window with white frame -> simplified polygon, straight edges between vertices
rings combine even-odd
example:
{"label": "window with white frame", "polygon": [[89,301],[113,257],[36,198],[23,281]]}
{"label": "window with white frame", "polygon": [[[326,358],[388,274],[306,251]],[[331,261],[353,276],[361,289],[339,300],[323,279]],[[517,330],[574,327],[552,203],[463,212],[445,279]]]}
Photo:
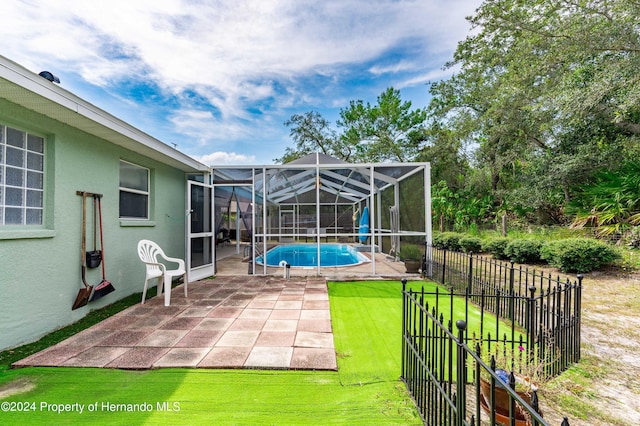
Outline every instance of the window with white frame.
{"label": "window with white frame", "polygon": [[45,142],[43,137],[37,136],[24,131],[0,124],[0,225],[43,225],[44,193],[44,150]]}
{"label": "window with white frame", "polygon": [[119,204],[120,218],[127,219],[149,219],[149,189],[150,173],[149,169],[121,160],[120,163],[120,189]]}

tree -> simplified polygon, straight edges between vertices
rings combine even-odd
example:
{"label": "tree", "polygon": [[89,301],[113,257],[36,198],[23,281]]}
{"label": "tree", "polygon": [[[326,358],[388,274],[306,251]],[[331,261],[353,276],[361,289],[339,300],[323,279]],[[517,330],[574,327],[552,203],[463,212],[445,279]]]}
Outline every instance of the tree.
{"label": "tree", "polygon": [[[491,0],[483,3],[469,20],[477,31],[459,44],[452,61],[445,66],[460,69],[452,78],[430,85],[432,100],[429,107],[429,127],[430,133],[460,140],[463,152],[472,152],[471,164],[475,171],[471,176],[485,176],[497,205],[522,206],[528,199],[536,202],[528,204],[555,221],[562,220],[563,206],[571,200],[582,184],[592,181],[601,169],[613,170],[637,151],[629,146],[637,143],[640,130],[640,81],[636,71],[640,66],[640,33],[637,28],[640,3],[629,0],[596,1],[556,0]],[[614,147],[625,147],[618,151],[619,161],[610,162]]]}
{"label": "tree", "polygon": [[399,90],[389,88],[378,97],[376,105],[365,104],[360,100],[350,102],[349,107],[340,110],[340,118],[337,123],[340,133],[330,128],[330,123],[317,112],[308,112],[302,115],[296,114],[283,124],[291,128],[290,135],[296,144],[294,148],[287,148],[283,157],[274,161],[284,163],[317,151],[346,161],[357,162],[411,161],[415,158],[424,139],[424,123],[427,111],[420,109],[411,110],[411,101],[402,102]]}
{"label": "tree", "polygon": [[461,142],[451,129],[442,129],[435,123],[433,127],[426,131],[425,136],[426,142],[416,158],[417,161],[426,162],[430,162],[431,176],[433,182],[445,181],[448,187],[454,190],[463,189],[465,180],[470,171],[470,166]]}
{"label": "tree", "polygon": [[341,158],[341,153],[338,136],[334,130],[330,128],[330,123],[322,117],[320,113],[313,111],[302,114],[295,114],[283,124],[291,128],[290,135],[295,143],[295,148],[286,147],[284,156],[274,161],[284,163],[289,162],[314,152],[319,152],[336,157]]}
{"label": "tree", "polygon": [[351,101],[348,108],[341,110],[338,126],[344,129],[344,138],[353,144],[357,140],[361,147],[363,159],[374,162],[393,161],[401,162],[414,160],[417,155],[421,143],[424,139],[424,122],[426,118],[426,111],[422,109],[411,110],[411,101],[402,102],[399,90],[389,88],[377,98],[377,105],[371,106],[368,102],[365,106],[362,101]]}
{"label": "tree", "polygon": [[637,28],[637,18],[640,14],[640,3],[634,0],[586,1],[568,0],[496,0],[484,2],[470,22],[481,31],[459,45],[455,61],[502,68],[514,88],[537,94],[530,106],[537,111],[549,110],[558,112],[552,117],[563,124],[574,119],[601,116],[625,131],[634,134],[640,134],[638,117],[640,94],[640,79],[636,73],[640,63],[640,34]]}

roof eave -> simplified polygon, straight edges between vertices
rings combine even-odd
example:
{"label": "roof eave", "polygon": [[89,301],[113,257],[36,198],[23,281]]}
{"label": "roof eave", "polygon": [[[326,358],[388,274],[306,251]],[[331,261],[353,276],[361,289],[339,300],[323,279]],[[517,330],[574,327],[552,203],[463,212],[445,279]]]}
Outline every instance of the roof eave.
{"label": "roof eave", "polygon": [[186,172],[208,172],[210,167],[160,141],[73,94],[65,89],[5,58],[0,55],[0,92],[4,98],[13,103],[115,144]]}

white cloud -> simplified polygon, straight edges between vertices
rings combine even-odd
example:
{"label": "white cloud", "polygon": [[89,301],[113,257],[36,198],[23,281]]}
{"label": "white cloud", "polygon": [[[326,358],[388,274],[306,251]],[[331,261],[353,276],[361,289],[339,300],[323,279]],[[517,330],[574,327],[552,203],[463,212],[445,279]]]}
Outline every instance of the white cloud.
{"label": "white cloud", "polygon": [[225,152],[220,151],[200,156],[192,156],[197,160],[205,164],[214,166],[227,165],[257,165],[258,162],[255,156],[240,154],[233,152]]}
{"label": "white cloud", "polygon": [[[229,101],[246,96],[251,84],[264,79],[293,77],[298,74],[313,73],[317,68],[370,60],[408,38],[424,39],[425,53],[449,49],[461,38],[460,26],[466,27],[460,11],[468,1],[410,1],[326,0],[322,2],[293,0],[243,0],[214,2],[167,0],[113,0],[104,6],[84,0],[58,0],[54,9],[45,0],[34,0],[25,3],[9,0],[1,9],[5,36],[27,37],[32,50],[47,56],[54,56],[63,61],[76,61],[83,64],[83,75],[91,82],[97,70],[116,79],[140,69],[140,64],[132,70],[122,66],[107,66],[103,61],[124,63],[141,62],[167,90],[180,91],[184,88],[197,85],[212,86],[219,89]],[[129,55],[129,58],[111,57],[115,52],[107,50],[111,47]],[[6,22],[15,24],[6,28]]]}
{"label": "white cloud", "polygon": [[405,60],[401,60],[401,61],[386,65],[381,64],[372,66],[369,70],[372,74],[377,75],[385,74],[390,73],[397,73],[403,71],[416,69],[416,64],[413,62]]}
{"label": "white cloud", "polygon": [[193,140],[198,142],[198,146],[216,145],[220,145],[250,136],[250,134],[247,128],[233,121],[227,121],[216,119],[209,111],[181,109],[176,111],[170,119],[173,123],[178,133],[183,134]]}
{"label": "white cloud", "polygon": [[[413,84],[410,79],[421,81],[450,56],[457,42],[467,35],[468,26],[463,17],[471,13],[481,0],[267,0],[115,0],[105,3],[82,0],[57,0],[54,5],[44,0],[4,0],[0,3],[2,54],[37,72],[48,68],[65,82],[65,73],[79,74],[83,80],[111,92],[127,81],[150,81],[178,103],[167,118],[175,130],[194,140],[196,145],[218,144],[275,131],[266,128],[283,123],[278,114],[291,107],[303,111],[322,107],[343,106],[354,98],[353,91],[344,89],[347,82],[360,80],[354,72],[372,73],[383,89],[370,88],[378,92],[391,85]],[[204,99],[208,105],[193,103],[192,94]]]}

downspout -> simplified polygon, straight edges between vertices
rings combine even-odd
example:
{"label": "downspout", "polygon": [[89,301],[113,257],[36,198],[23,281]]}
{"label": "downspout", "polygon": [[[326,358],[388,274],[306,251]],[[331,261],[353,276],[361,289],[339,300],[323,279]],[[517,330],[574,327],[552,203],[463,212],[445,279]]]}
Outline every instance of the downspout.
{"label": "downspout", "polygon": [[211,192],[210,209],[209,215],[211,223],[210,226],[213,233],[212,245],[212,252],[213,268],[214,274],[217,274],[217,235],[216,231],[217,225],[215,205],[215,192],[216,186],[212,184],[210,188],[211,188]]}
{"label": "downspout", "polygon": [[252,173],[251,210],[251,224],[252,228],[251,235],[251,251],[252,249],[251,258],[251,268],[252,274],[255,274],[256,258],[256,238],[255,215],[255,179],[255,168],[252,168]]}
{"label": "downspout", "polygon": [[399,233],[400,231],[400,196],[399,181],[394,184],[394,205],[396,206],[397,218],[396,217],[397,223],[397,229],[394,231],[399,234],[391,237],[398,243],[395,249],[394,257],[398,258],[398,253],[400,249],[401,243]]}
{"label": "downspout", "polygon": [[235,226],[236,232],[236,254],[240,254],[240,239],[241,241],[240,234],[240,210],[238,198],[237,196],[235,201],[236,203],[236,222]]}
{"label": "downspout", "polygon": [[320,177],[319,156],[316,152],[316,183],[315,187],[316,191],[316,231],[317,259],[317,275],[320,276],[321,274],[321,269],[320,254],[321,252],[320,239],[320,184],[321,186]]}
{"label": "downspout", "polygon": [[378,243],[377,245],[382,249],[382,234],[380,231],[382,228],[382,216],[381,212],[382,210],[380,206],[382,206],[382,196],[381,192],[377,192],[376,194],[378,198],[378,202],[377,205],[379,206],[377,210],[377,219],[378,223],[377,230],[378,228],[378,233],[377,237]]}
{"label": "downspout", "polygon": [[[370,202],[370,211],[369,213],[371,217],[375,209],[375,194],[374,192],[375,188],[375,184],[374,180],[375,176],[374,171],[375,167],[371,164],[370,173],[370,192],[369,196]],[[372,275],[375,276],[376,274],[375,249],[375,242],[374,238],[375,232],[374,221],[370,219],[370,227],[369,231],[371,235],[370,238],[371,245]]]}
{"label": "downspout", "polygon": [[266,169],[264,166],[262,169],[263,182],[262,185],[262,194],[263,202],[262,206],[263,224],[263,274],[266,275],[267,271],[267,263],[266,259],[267,247],[267,241],[266,237],[267,227],[267,214],[266,205],[267,201],[266,192],[266,184],[267,178]]}
{"label": "downspout", "polygon": [[427,251],[426,255],[429,268],[429,276],[432,276],[432,250],[431,246],[432,242],[432,227],[431,190],[430,163],[425,163],[424,170],[425,199],[425,219],[426,241]]}

